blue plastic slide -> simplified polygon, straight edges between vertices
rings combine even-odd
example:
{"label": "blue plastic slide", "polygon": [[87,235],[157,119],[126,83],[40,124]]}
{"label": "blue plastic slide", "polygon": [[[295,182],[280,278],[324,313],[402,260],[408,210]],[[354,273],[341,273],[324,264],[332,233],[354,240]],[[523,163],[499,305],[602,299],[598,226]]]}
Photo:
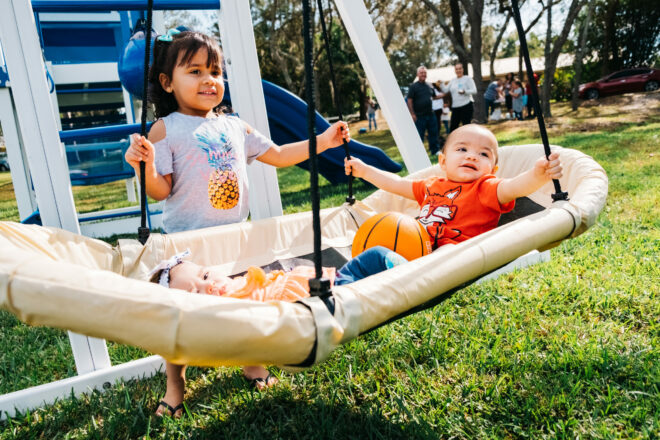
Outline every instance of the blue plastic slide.
{"label": "blue plastic slide", "polygon": [[[308,138],[307,125],[307,104],[297,96],[283,88],[262,79],[271,139],[278,145],[304,140]],[[391,172],[398,172],[403,168],[400,164],[392,160],[379,148],[352,140],[348,145],[352,155],[377,168]],[[344,171],[344,148],[340,146],[326,151],[318,156],[318,162],[319,172],[332,184],[347,182],[347,177]],[[316,127],[317,133],[323,133],[331,124],[316,112]],[[308,169],[308,160],[299,164],[303,169]],[[225,95],[225,99],[229,98],[228,91]]]}

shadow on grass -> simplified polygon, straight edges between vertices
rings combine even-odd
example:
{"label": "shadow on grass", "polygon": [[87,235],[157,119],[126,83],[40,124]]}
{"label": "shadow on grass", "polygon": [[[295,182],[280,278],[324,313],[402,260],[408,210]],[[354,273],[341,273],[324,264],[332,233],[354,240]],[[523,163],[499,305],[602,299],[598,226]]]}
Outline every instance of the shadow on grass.
{"label": "shadow on grass", "polygon": [[194,390],[186,394],[187,410],[181,419],[161,418],[153,415],[158,400],[164,393],[164,378],[161,374],[154,378],[120,384],[102,393],[96,392],[77,398],[63,400],[52,406],[19,416],[11,420],[0,423],[0,438],[8,434],[12,438],[56,438],[67,432],[67,438],[128,438],[257,439],[294,438],[299,439],[352,438],[425,439],[438,438],[431,425],[424,422],[410,422],[395,414],[384,415],[380,406],[373,402],[360,406],[349,400],[343,387],[329,395],[315,385],[291,388],[289,379],[285,378],[280,384],[265,392],[253,390],[238,370],[233,374],[202,378],[206,374],[215,370],[195,369],[191,375],[197,379],[193,385]]}
{"label": "shadow on grass", "polygon": [[275,396],[248,403],[236,408],[227,418],[214,420],[205,427],[191,434],[198,438],[276,438],[321,439],[351,438],[424,439],[439,438],[430,425],[424,422],[419,423],[409,422],[396,423],[386,418],[377,406],[359,407],[326,399],[313,398],[311,402],[280,392]]}

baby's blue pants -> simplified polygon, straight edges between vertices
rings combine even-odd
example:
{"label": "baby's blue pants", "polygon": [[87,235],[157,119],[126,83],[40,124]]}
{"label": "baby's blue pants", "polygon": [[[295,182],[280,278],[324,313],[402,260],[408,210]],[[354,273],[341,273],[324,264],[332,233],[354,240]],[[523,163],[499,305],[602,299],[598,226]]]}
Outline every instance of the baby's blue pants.
{"label": "baby's blue pants", "polygon": [[337,285],[348,284],[378,273],[408,261],[405,258],[398,254],[382,246],[375,246],[363,252],[350,260],[339,269],[334,284]]}

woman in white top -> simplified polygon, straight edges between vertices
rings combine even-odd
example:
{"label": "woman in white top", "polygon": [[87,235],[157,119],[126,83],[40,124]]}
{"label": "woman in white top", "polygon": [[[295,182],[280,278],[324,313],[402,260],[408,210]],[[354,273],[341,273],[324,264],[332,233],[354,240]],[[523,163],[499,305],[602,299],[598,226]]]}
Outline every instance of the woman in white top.
{"label": "woman in white top", "polygon": [[464,74],[464,70],[462,64],[458,63],[455,66],[456,78],[452,80],[447,84],[442,86],[442,92],[451,94],[451,100],[452,104],[451,108],[452,114],[451,113],[450,131],[455,130],[461,124],[465,125],[470,124],[472,119],[474,110],[473,103],[473,97],[477,92],[476,86],[472,78]]}

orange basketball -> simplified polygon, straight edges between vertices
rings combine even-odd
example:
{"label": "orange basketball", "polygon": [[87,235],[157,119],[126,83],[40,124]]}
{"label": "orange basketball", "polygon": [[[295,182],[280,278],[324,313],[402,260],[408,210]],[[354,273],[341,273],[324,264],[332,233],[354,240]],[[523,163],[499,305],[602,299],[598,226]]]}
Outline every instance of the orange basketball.
{"label": "orange basketball", "polygon": [[415,218],[396,212],[385,212],[371,217],[362,224],[356,233],[352,246],[352,256],[354,257],[369,248],[380,245],[396,252],[408,260],[412,260],[427,254],[432,250],[429,236],[425,228]]}

